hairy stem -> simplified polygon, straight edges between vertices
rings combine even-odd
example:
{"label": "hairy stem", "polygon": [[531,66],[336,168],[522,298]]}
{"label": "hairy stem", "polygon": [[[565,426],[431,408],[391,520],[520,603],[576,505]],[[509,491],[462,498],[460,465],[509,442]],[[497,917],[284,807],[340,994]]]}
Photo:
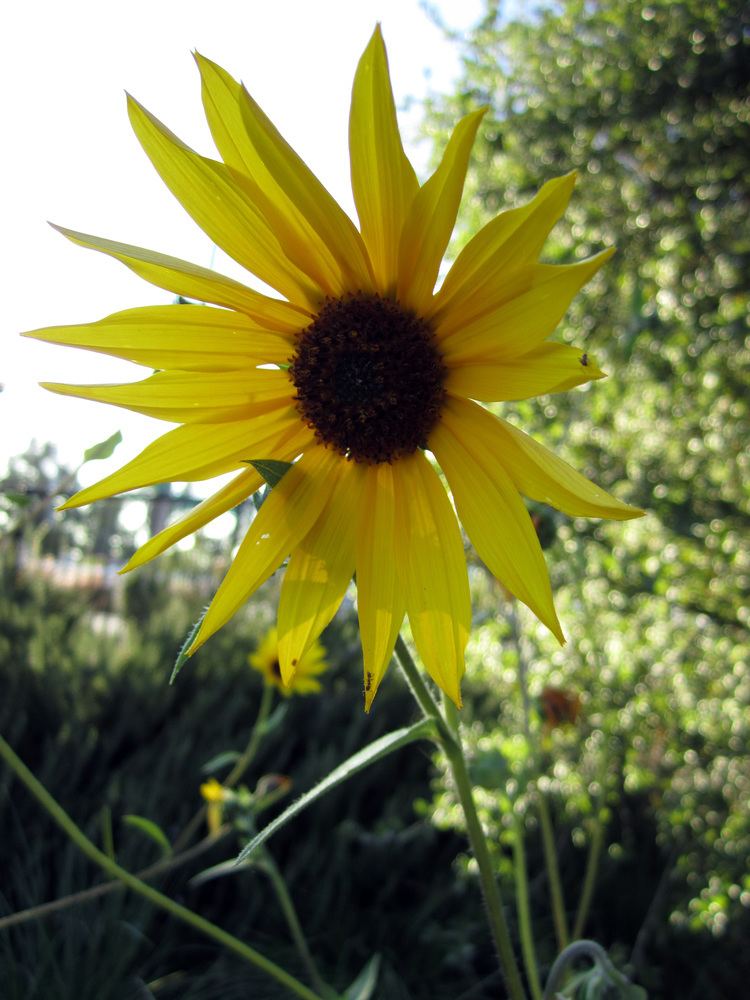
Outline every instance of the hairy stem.
{"label": "hairy stem", "polygon": [[471,783],[460,739],[460,727],[457,712],[452,703],[446,697],[443,713],[423,680],[403,638],[399,635],[396,644],[396,656],[415,697],[426,716],[435,719],[438,724],[438,741],[447,759],[465,819],[469,841],[478,867],[481,887],[491,931],[509,995],[514,1000],[527,1000],[514,954],[500,892],[488,846],[477,812]]}

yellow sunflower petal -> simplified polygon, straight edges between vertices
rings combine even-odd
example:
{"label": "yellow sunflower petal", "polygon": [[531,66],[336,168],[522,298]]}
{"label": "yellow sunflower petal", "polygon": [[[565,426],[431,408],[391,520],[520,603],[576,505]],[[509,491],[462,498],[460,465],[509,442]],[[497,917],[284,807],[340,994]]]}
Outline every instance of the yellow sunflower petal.
{"label": "yellow sunflower petal", "polygon": [[399,251],[398,300],[423,315],[429,305],[441,262],[453,230],[463,188],[470,153],[478,127],[487,109],[482,109],[466,116],[458,123],[449,141],[440,164],[435,172],[420,189],[412,203],[404,224]]}
{"label": "yellow sunflower petal", "polygon": [[285,371],[250,368],[245,371],[212,373],[159,372],[140,382],[110,385],[71,385],[52,383],[41,383],[42,387],[57,393],[120,406],[146,415],[176,423],[213,423],[241,420],[292,404],[293,388]]}
{"label": "yellow sunflower petal", "polygon": [[419,188],[416,175],[404,152],[399,131],[386,54],[379,25],[358,64],[353,87],[349,129],[352,187],[363,237],[371,259],[379,292],[388,293],[396,286],[400,237],[408,211]]}
{"label": "yellow sunflower petal", "polygon": [[503,306],[525,294],[533,287],[540,277],[540,264],[526,264],[504,274],[497,282],[487,288],[484,293],[466,301],[461,309],[448,308],[432,321],[438,341],[446,341],[453,335],[480,321],[489,314],[494,314]]}
{"label": "yellow sunflower petal", "polygon": [[239,263],[299,306],[314,308],[321,299],[320,291],[286,256],[272,229],[259,210],[239,187],[225,165],[195,153],[133,99],[128,97],[128,109],[132,125],[141,144],[165,183],[195,221],[219,247]]}
{"label": "yellow sunflower petal", "polygon": [[104,253],[117,259],[150,283],[179,295],[235,310],[248,316],[269,330],[294,334],[308,325],[312,314],[293,304],[267,296],[246,287],[235,280],[203,267],[145,249],[82,233],[51,224],[53,228],[77,245]]}
{"label": "yellow sunflower petal", "polygon": [[212,635],[228,621],[251,595],[278,567],[281,563],[304,539],[320,515],[331,494],[335,468],[343,459],[330,449],[315,445],[305,452],[298,462],[291,467],[267,498],[251,526],[211,603],[197,635],[189,651],[190,656]]}
{"label": "yellow sunflower petal", "polygon": [[447,334],[438,323],[436,331],[441,351],[449,367],[472,362],[494,362],[528,353],[544,341],[555,329],[576,293],[612,256],[614,249],[610,248],[589,259],[573,265],[539,265],[535,268],[533,281],[527,290],[494,308],[490,308],[475,319]]}
{"label": "yellow sunflower petal", "polygon": [[215,424],[184,425],[168,432],[155,440],[135,458],[119,470],[95,484],[80,491],[63,504],[61,510],[81,506],[102,498],[141,487],[169,481],[197,481],[214,477],[236,468],[245,461],[258,457],[274,458],[289,437],[305,430],[309,439],[312,435],[300,422],[296,409],[291,406],[244,420]]}
{"label": "yellow sunflower petal", "polygon": [[348,216],[304,162],[285,140],[243,86],[238,91],[239,109],[244,127],[242,142],[243,160],[246,156],[251,161],[244,166],[266,192],[273,191],[277,197],[282,194],[286,204],[293,206],[299,218],[304,220],[336,263],[342,276],[342,290],[372,290],[373,282],[369,260],[361,236]]}
{"label": "yellow sunflower petal", "polygon": [[220,490],[191,509],[150,539],[136,551],[119,573],[125,573],[145,564],[184,538],[195,532],[219,516],[240,504],[259,488],[263,482],[262,477],[252,467],[243,471]]}
{"label": "yellow sunflower petal", "polygon": [[484,226],[464,247],[449,270],[429,309],[429,318],[448,318],[448,313],[460,312],[464,317],[467,310],[474,311],[477,295],[486,295],[489,286],[493,291],[506,280],[508,273],[535,262],[550,231],[565,211],[575,184],[576,174],[574,172],[547,182],[530,202],[518,208],[503,212]]}
{"label": "yellow sunflower petal", "polygon": [[482,363],[462,365],[449,370],[445,386],[451,394],[488,402],[526,399],[547,393],[564,391],[589,381],[606,377],[588,354],[570,346],[557,343],[545,343],[529,353],[497,363]]}
{"label": "yellow sunflower petal", "polygon": [[56,344],[78,347],[121,358],[155,369],[175,369],[183,371],[217,372],[270,363],[283,364],[288,361],[294,349],[290,335],[259,329],[251,320],[235,312],[202,305],[167,305],[132,308],[113,314],[101,320],[86,324],[44,328],[28,332],[24,336]]}
{"label": "yellow sunflower petal", "polygon": [[419,451],[393,465],[397,489],[397,508],[399,512],[397,538],[398,567],[403,579],[407,611],[415,643],[426,668],[439,687],[460,707],[460,680],[464,671],[464,653],[471,625],[471,608],[464,548],[455,514],[439,477],[423,454]]}
{"label": "yellow sunflower petal", "polygon": [[345,289],[341,269],[328,247],[278,182],[277,177],[267,169],[246,129],[242,106],[248,99],[243,87],[218,65],[197,53],[195,57],[201,74],[204,109],[216,145],[225,163],[243,175],[250,196],[273,226],[286,253],[294,263],[314,280],[326,295],[340,295]]}
{"label": "yellow sunflower petal", "polygon": [[384,463],[365,468],[365,481],[358,523],[356,544],[357,602],[364,667],[365,711],[369,711],[376,693],[390,661],[405,612],[405,595],[396,570],[396,500],[393,465]]}
{"label": "yellow sunflower petal", "polygon": [[[419,650],[431,676],[458,705],[471,613],[466,566],[458,520],[440,478],[421,449],[402,457],[427,436],[416,410],[434,405],[430,389],[395,380],[388,402],[416,432],[412,439],[389,424],[381,412],[380,376],[370,378],[372,356],[388,371],[411,357],[417,368],[435,362],[411,342],[427,323],[448,371],[447,398],[429,442],[444,467],[465,527],[488,566],[562,639],[540,546],[520,495],[522,491],[573,512],[632,518],[639,513],[605,494],[529,439],[470,401],[515,398],[566,388],[601,374],[584,353],[547,341],[573,295],[612,252],[568,267],[541,265],[536,261],[545,239],[570,198],[572,176],[548,183],[530,204],[504,214],[469,242],[434,298],[434,285],[456,218],[470,153],[483,110],[459,121],[436,171],[421,189],[402,150],[383,42],[378,28],[359,64],[353,90],[350,129],[353,187],[364,238],[239,83],[210,61],[198,56],[208,121],[225,163],[197,154],[130,98],[129,113],[136,134],[165,182],[212,241],[291,301],[282,303],[204,268],[127,245],[63,230],[71,240],[115,257],[152,282],[215,304],[127,311],[93,324],[36,331],[31,336],[108,353],[161,370],[139,383],[111,386],[47,386],[55,391],[104,401],[182,422],[118,471],[76,494],[65,506],[74,507],[120,492],[171,480],[193,481],[242,468],[233,481],[141,547],[126,568],[140,565],[247,496],[261,480],[246,464],[256,459],[297,459],[252,522],[188,652],[196,651],[291,554],[280,610],[286,679],[316,686],[317,652],[305,669],[306,649],[332,616],[356,567],[368,711],[386,669],[406,611]],[[358,457],[354,463],[320,442],[334,438]],[[405,401],[425,399],[408,413]]]}
{"label": "yellow sunflower petal", "polygon": [[540,544],[529,514],[515,486],[496,457],[480,449],[472,435],[472,428],[457,413],[450,400],[444,411],[443,419],[433,432],[429,443],[448,480],[460,519],[479,556],[491,572],[509,591],[526,604],[562,643],[564,639],[554,607],[549,576]]}
{"label": "yellow sunflower petal", "polygon": [[293,553],[286,570],[281,590],[278,610],[279,662],[284,683],[289,684],[295,673],[297,665],[333,617],[341,603],[355,568],[356,521],[352,513],[359,510],[363,483],[362,470],[354,463],[342,461],[336,466],[330,501],[315,525]]}
{"label": "yellow sunflower petal", "polygon": [[527,497],[550,505],[572,516],[602,517],[623,520],[641,516],[644,512],[617,499],[590,481],[531,437],[472,402],[450,398],[447,408],[451,418],[465,428],[465,434],[486,457],[486,462],[501,464],[520,492]]}

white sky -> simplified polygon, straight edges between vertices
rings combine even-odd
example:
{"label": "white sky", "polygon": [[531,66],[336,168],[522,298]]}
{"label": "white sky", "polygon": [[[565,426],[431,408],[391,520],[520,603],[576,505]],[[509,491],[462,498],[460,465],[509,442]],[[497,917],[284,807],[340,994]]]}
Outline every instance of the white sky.
{"label": "white sky", "polygon": [[[54,441],[63,460],[77,464],[85,448],[120,429],[125,439],[109,462],[92,462],[81,476],[84,483],[98,479],[128,459],[171,426],[113,407],[56,396],[37,387],[37,380],[89,383],[143,378],[146,370],[96,354],[18,338],[18,332],[44,326],[93,321],[125,307],[172,302],[173,296],[146,283],[112,258],[74,246],[46,225],[46,219],[70,228],[163,252],[248,279],[220,253],[212,260],[212,245],[163,185],[129,128],[123,91],[129,91],[193,148],[216,156],[202,112],[198,72],[191,54],[195,48],[241,78],[271,119],[352,215],[346,140],[349,96],[356,63],[377,21],[382,22],[397,103],[448,90],[459,69],[457,54],[414,0],[137,0],[116,4],[93,0],[34,0],[12,5],[3,16],[5,44],[0,69],[5,141],[1,256],[2,290],[0,377],[0,470],[33,439]],[[481,14],[482,0],[443,0],[438,4],[449,25],[466,28]],[[419,163],[425,159],[410,140],[419,119],[419,112],[401,118],[406,144]]]}

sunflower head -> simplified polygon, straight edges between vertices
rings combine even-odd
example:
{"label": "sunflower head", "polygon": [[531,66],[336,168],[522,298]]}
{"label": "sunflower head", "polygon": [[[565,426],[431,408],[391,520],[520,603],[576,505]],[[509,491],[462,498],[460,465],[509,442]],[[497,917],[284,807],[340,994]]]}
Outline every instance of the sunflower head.
{"label": "sunflower head", "polygon": [[317,640],[307,649],[297,664],[295,672],[290,682],[285,684],[280,668],[278,628],[273,627],[266,634],[257,649],[247,657],[252,668],[262,674],[265,683],[277,689],[283,696],[288,697],[294,694],[306,695],[320,692],[323,688],[317,678],[328,669],[325,649]]}
{"label": "sunflower head", "polygon": [[430,324],[395,301],[375,294],[354,294],[326,301],[313,322],[301,334],[288,372],[296,389],[296,402],[301,416],[315,432],[317,439],[355,462],[371,464],[390,462],[414,453],[419,446],[424,448],[444,404],[446,371]]}
{"label": "sunflower head", "polygon": [[316,640],[334,616],[355,573],[367,710],[387,669],[405,615],[421,659],[434,682],[458,705],[472,610],[461,526],[491,573],[563,642],[543,553],[525,501],[553,506],[571,516],[630,518],[641,513],[588,481],[532,438],[484,406],[568,390],[603,376],[588,348],[553,340],[554,331],[574,295],[611,256],[611,249],[575,263],[551,264],[539,259],[548,234],[566,209],[576,179],[572,173],[546,181],[532,201],[499,214],[467,242],[438,286],[439,269],[454,228],[473,142],[486,109],[474,110],[457,123],[433,174],[421,183],[402,147],[382,32],[377,27],[358,64],[352,91],[349,139],[356,226],[273,125],[241,83],[212,61],[197,55],[205,114],[220,159],[199,155],[132,98],[127,105],[134,131],[161,178],[212,242],[278,294],[269,296],[204,267],[132,246],[63,229],[72,241],[115,257],[150,282],[185,298],[190,303],[125,310],[93,323],[34,331],[32,336],[128,359],[153,371],[143,381],[121,385],[46,385],[53,391],[122,406],[177,424],[122,469],[70,499],[67,508],[166,481],[197,481],[234,471],[233,479],[142,546],[124,569],[134,569],[243,501],[264,485],[252,462],[293,463],[258,511],[189,648],[191,654],[231,618],[288,557],[278,608],[278,625],[250,660],[282,694],[314,692],[326,661]]}

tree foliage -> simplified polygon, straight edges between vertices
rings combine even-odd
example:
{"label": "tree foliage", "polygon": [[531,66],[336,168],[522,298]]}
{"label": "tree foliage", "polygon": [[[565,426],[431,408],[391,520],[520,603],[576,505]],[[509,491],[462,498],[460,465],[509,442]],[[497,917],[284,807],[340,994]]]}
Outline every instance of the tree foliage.
{"label": "tree foliage", "polygon": [[[425,130],[442,144],[456,115],[484,103],[490,106],[470,175],[459,243],[489,217],[526,199],[547,179],[576,168],[580,177],[570,209],[544,251],[550,262],[567,262],[616,244],[617,256],[574,303],[556,336],[593,354],[610,378],[583,390],[507,407],[506,414],[616,494],[649,510],[647,518],[625,525],[596,525],[544,512],[555,591],[570,642],[562,652],[540,634],[527,643],[506,620],[489,620],[474,640],[477,767],[486,754],[503,763],[495,778],[527,775],[530,757],[485,718],[500,681],[502,730],[518,731],[521,708],[515,685],[524,651],[533,696],[550,684],[582,692],[583,717],[573,735],[552,734],[552,751],[531,753],[547,770],[560,815],[580,847],[590,839],[589,819],[601,807],[614,808],[603,879],[608,885],[614,858],[635,877],[639,860],[646,898],[614,915],[600,895],[593,929],[631,949],[662,871],[668,888],[648,929],[652,960],[666,971],[667,926],[732,935],[732,917],[745,926],[750,889],[743,860],[750,848],[748,739],[750,694],[747,591],[750,578],[748,487],[748,306],[750,174],[750,14],[743,4],[631,0],[621,3],[563,0],[508,21],[498,3],[487,2],[484,19],[459,43],[464,71],[452,97],[431,102]],[[496,796],[489,795],[486,816],[501,827]],[[701,996],[726,995],[703,981]],[[439,814],[449,821],[448,799],[438,798]],[[639,826],[626,822],[635,809]],[[487,595],[487,615],[497,594]]]}

